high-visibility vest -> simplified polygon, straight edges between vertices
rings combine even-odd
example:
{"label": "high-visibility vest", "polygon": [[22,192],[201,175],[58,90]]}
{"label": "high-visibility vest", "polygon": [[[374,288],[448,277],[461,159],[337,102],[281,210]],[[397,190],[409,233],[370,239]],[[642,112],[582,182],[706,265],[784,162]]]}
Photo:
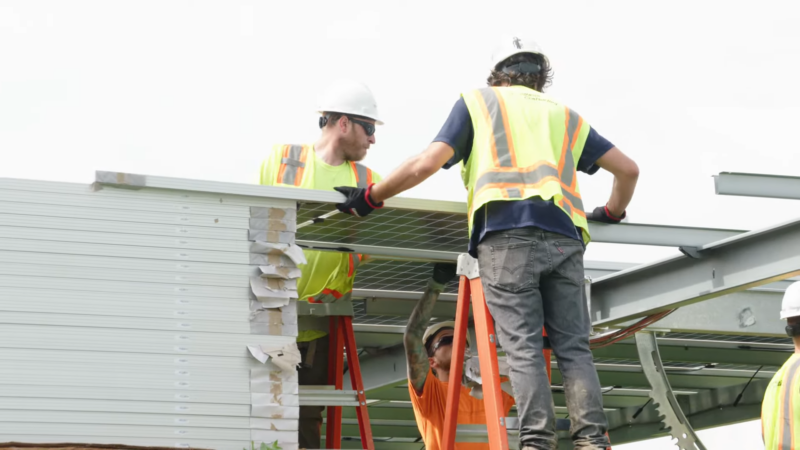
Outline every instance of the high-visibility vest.
{"label": "high-visibility vest", "polygon": [[762,436],[766,450],[800,450],[800,354],[794,353],[774,376],[768,386],[762,404],[761,422],[762,426]]}
{"label": "high-visibility vest", "polygon": [[[299,300],[315,303],[327,303],[350,298],[356,272],[362,257],[357,254],[303,250],[308,263],[299,266],[302,273],[298,283]],[[316,158],[312,145],[276,145],[267,159],[262,163],[260,184],[322,190],[333,190],[334,185],[317,185],[314,174]],[[351,173],[350,186],[366,187],[374,181],[378,181],[379,177],[368,168],[355,162],[349,162]],[[270,166],[277,169],[273,178],[268,175]]]}
{"label": "high-visibility vest", "polygon": [[578,184],[576,166],[582,153],[590,127],[578,114],[544,94],[523,86],[482,88],[462,93],[470,114],[474,130],[473,146],[468,161],[462,164],[462,177],[468,192],[468,217],[470,235],[472,231],[474,212],[490,201],[517,201],[539,196],[545,200],[552,200],[581,229],[584,243],[589,243],[590,235]]}

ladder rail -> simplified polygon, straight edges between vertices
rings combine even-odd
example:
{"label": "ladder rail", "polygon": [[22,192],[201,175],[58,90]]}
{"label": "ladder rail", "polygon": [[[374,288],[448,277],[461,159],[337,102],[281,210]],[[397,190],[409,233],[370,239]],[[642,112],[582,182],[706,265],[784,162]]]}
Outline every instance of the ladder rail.
{"label": "ladder rail", "polygon": [[[339,316],[331,316],[329,320],[330,340],[330,344],[328,374],[328,384],[335,386],[336,390],[343,390],[343,376],[344,368],[343,353],[344,342],[342,330],[340,323]],[[337,450],[341,448],[342,412],[341,406],[327,406],[326,435],[326,448]]]}
{"label": "ladder rail", "polygon": [[505,450],[509,449],[508,434],[506,427],[497,355],[497,339],[492,318],[486,303],[480,278],[475,278],[469,281],[472,294],[473,314],[475,318],[476,337],[483,385],[484,404],[487,422],[487,429],[489,437],[490,449],[495,450]]}
{"label": "ladder rail", "polygon": [[470,295],[470,282],[466,276],[460,276],[456,313],[454,335],[451,354],[451,370],[449,379],[441,450],[454,450],[459,398],[461,390],[467,329],[469,317]]}
{"label": "ladder rail", "polygon": [[[356,391],[359,404],[356,409],[362,445],[363,449],[374,450],[374,444],[368,411],[367,403],[364,389],[352,322],[352,317],[348,316],[339,316],[340,320],[340,325],[343,329],[344,333],[345,348],[347,355],[348,366],[351,380],[351,384]],[[341,419],[339,426],[341,430]]]}

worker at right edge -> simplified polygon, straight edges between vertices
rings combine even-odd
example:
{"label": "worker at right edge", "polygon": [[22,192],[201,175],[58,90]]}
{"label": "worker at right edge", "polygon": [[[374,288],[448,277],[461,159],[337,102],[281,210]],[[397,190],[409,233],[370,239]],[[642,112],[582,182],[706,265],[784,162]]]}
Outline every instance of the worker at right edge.
{"label": "worker at right edge", "polygon": [[[362,217],[383,206],[383,201],[414,187],[439,170],[460,163],[468,202],[469,254],[478,259],[487,304],[495,322],[501,346],[507,354],[511,381],[518,410],[521,447],[528,449],[556,449],[557,443],[555,412],[544,361],[542,327],[545,327],[562,375],[574,447],[581,449],[606,449],[609,445],[600,384],[589,346],[590,321],[583,293],[583,253],[590,240],[588,220],[612,224],[620,222],[632,197],[639,174],[638,165],[592,128],[578,113],[542,92],[552,79],[548,60],[535,43],[510,37],[494,53],[487,87],[466,91],[456,103],[439,134],[426,150],[406,161],[382,181],[364,188],[336,187],[348,198],[336,207],[341,211]],[[577,179],[577,170],[593,175],[600,167],[614,174],[613,190],[607,204],[585,214]]]}
{"label": "worker at right edge", "polygon": [[786,333],[793,340],[795,351],[774,376],[768,386],[763,400],[761,417],[762,425],[762,436],[766,450],[791,450],[800,449],[800,282],[795,282],[785,291],[780,315],[781,319],[787,320]]}

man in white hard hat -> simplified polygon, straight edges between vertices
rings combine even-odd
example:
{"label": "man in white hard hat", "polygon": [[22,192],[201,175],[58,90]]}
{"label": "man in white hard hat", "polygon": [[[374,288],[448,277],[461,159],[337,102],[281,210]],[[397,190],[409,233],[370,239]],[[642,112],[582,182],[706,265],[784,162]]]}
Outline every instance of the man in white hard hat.
{"label": "man in white hard hat", "polygon": [[[590,240],[588,220],[616,224],[624,218],[639,175],[638,166],[586,122],[578,113],[542,92],[551,80],[550,62],[534,42],[510,37],[494,52],[486,88],[463,92],[437,137],[424,152],[408,160],[383,181],[366,188],[342,188],[348,199],[336,207],[363,217],[383,205],[383,201],[416,186],[439,170],[461,163],[468,204],[469,253],[478,260],[486,301],[495,321],[502,348],[506,351],[520,420],[520,441],[524,448],[551,449],[556,447],[555,416],[544,362],[542,329],[544,325],[563,378],[574,446],[583,449],[607,449],[607,420],[603,412],[601,389],[589,346],[590,321],[583,296],[583,253]],[[602,168],[614,174],[614,181],[609,201],[587,214],[584,210],[576,171],[592,174]]]}
{"label": "man in white hard hat", "polygon": [[792,355],[774,376],[769,384],[762,403],[762,436],[766,450],[800,449],[800,282],[794,282],[785,292],[782,303],[780,318],[787,320],[786,331],[787,335],[793,339],[795,350]]}
{"label": "man in white hard hat", "polygon": [[[406,352],[409,383],[409,390],[416,421],[427,450],[440,450],[443,434],[455,321],[445,321],[429,326],[436,301],[447,283],[457,276],[455,264],[439,263],[434,266],[433,274],[424,293],[411,314],[404,336],[404,344]],[[484,402],[470,395],[470,390],[462,385],[457,418],[457,424],[486,424]],[[455,443],[456,450],[489,450],[489,443]],[[506,416],[515,402],[511,396],[502,391],[504,402],[504,411]],[[468,334],[467,339],[467,349],[472,343]]]}
{"label": "man in white hard hat", "polygon": [[[324,94],[318,107],[321,135],[314,143],[275,145],[261,166],[260,184],[267,185],[332,191],[337,186],[365,187],[381,179],[379,175],[360,163],[366,156],[371,145],[375,143],[376,125],[381,125],[375,98],[368,87],[359,82],[344,80],[334,83]],[[307,264],[300,266],[302,274],[298,282],[298,300],[314,303],[349,301],[357,269],[362,260],[362,255],[304,250]],[[301,316],[299,320],[298,346],[301,352],[302,361],[299,376],[299,385],[327,385],[329,343],[328,334],[328,318]],[[300,406],[299,448],[320,449],[323,406]]]}

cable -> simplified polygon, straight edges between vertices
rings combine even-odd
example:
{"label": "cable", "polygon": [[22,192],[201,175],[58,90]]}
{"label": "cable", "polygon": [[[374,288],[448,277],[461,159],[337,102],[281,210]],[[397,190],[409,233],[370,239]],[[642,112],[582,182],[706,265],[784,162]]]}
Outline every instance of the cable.
{"label": "cable", "polygon": [[738,406],[738,404],[740,401],[745,391],[749,385],[753,380],[755,377],[763,367],[763,365],[762,364],[755,372],[751,377],[744,387],[735,400],[733,404],[734,407]]}
{"label": "cable", "polygon": [[608,346],[625,339],[631,336],[637,332],[658,321],[670,314],[676,310],[669,310],[648,316],[627,328],[590,340],[590,349],[596,349]]}

